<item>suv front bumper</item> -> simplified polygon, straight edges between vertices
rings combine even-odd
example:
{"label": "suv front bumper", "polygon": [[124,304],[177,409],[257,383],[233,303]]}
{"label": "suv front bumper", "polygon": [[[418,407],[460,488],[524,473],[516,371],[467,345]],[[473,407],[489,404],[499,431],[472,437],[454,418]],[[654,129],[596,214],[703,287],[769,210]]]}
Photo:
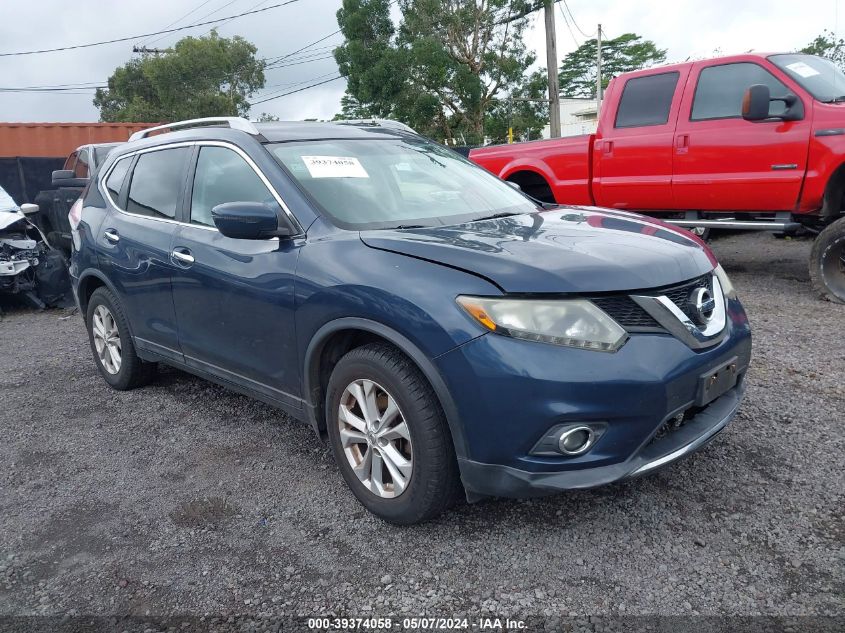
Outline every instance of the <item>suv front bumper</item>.
{"label": "suv front bumper", "polygon": [[[666,437],[648,444],[626,461],[620,463],[586,469],[551,472],[531,472],[507,466],[481,463],[466,459],[459,459],[462,478],[466,489],[480,496],[524,497],[539,496],[560,490],[590,488],[640,476],[660,469],[704,447],[725,428],[735,415],[739,407],[745,387],[742,379],[738,385],[713,402],[683,426]],[[673,416],[668,416],[665,422]]]}

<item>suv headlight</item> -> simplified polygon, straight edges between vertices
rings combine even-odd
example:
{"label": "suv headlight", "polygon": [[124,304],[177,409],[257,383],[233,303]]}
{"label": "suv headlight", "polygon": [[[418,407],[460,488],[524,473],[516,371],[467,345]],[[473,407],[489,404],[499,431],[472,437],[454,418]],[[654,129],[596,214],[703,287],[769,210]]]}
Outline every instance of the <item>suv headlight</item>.
{"label": "suv headlight", "polygon": [[583,299],[555,300],[512,299],[459,296],[456,301],[475,320],[490,331],[510,337],[596,351],[616,352],[627,339],[627,332],[603,311],[589,301]]}
{"label": "suv headlight", "polygon": [[726,299],[737,299],[737,294],[735,289],[727,274],[722,267],[720,263],[713,271],[719,281]]}

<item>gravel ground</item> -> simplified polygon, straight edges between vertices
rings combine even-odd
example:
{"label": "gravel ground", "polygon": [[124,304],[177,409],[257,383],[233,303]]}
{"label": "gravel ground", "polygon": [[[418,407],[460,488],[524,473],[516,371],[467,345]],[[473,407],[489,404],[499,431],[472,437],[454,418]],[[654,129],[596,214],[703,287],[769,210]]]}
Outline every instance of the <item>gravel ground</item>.
{"label": "gravel ground", "polygon": [[165,370],[151,387],[125,393],[110,390],[95,371],[81,319],[67,311],[12,311],[0,320],[0,465],[0,615],[85,614],[232,614],[317,616],[340,613],[353,616],[490,614],[502,617],[647,614],[702,615],[845,616],[845,504],[843,418],[845,414],[845,307],[821,302],[811,294],[806,267],[810,241],[779,241],[764,233],[717,238],[713,246],[738,289],[754,328],[755,346],[746,399],[735,422],[709,448],[653,476],[627,483],[529,501],[492,500],[460,507],[436,521],[412,528],[393,528],[366,513],[346,488],[328,451],[307,428],[264,405],[177,371]]}

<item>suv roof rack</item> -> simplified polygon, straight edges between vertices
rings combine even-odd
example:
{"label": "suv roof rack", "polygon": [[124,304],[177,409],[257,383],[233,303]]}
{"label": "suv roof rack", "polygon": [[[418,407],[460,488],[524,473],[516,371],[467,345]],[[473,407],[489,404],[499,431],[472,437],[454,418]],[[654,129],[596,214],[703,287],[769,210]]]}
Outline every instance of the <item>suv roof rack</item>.
{"label": "suv roof rack", "polygon": [[370,119],[349,119],[336,121],[336,123],[344,125],[371,126],[375,127],[379,126],[398,130],[415,134],[418,134],[413,128],[401,122],[389,119],[368,118]]}
{"label": "suv roof rack", "polygon": [[173,131],[179,129],[186,129],[194,127],[221,125],[246,132],[252,135],[260,135],[259,131],[252,122],[240,117],[208,117],[174,122],[145,129],[134,133],[130,136],[129,141],[130,142],[146,138],[150,133],[166,129]]}

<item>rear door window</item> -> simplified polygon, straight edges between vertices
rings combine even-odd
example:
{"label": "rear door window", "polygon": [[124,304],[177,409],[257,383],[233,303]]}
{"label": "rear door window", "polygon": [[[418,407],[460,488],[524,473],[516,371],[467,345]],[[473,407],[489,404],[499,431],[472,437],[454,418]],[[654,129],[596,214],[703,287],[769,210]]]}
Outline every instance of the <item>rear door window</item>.
{"label": "rear door window", "polygon": [[67,158],[63,167],[64,170],[74,170],[75,166],[78,156],[78,152],[74,151]]}
{"label": "rear door window", "polygon": [[[783,96],[789,92],[786,86],[763,67],[751,62],[743,62],[706,67],[700,71],[691,112],[690,121],[733,118],[741,118],[742,100],[747,89],[752,85],[761,84],[768,86],[772,96]],[[775,101],[770,104],[770,116],[776,116],[783,113],[786,107],[783,102]]]}
{"label": "rear door window", "polygon": [[74,177],[79,178],[89,178],[89,153],[87,149],[82,149],[79,153],[77,161],[74,167]]}
{"label": "rear door window", "polygon": [[176,215],[177,206],[185,175],[184,171],[190,154],[190,148],[181,147],[148,152],[140,155],[133,171],[129,187],[126,211],[144,216],[173,219]]}
{"label": "rear door window", "polygon": [[679,78],[679,72],[670,72],[629,79],[626,83],[623,90],[616,116],[615,127],[620,128],[662,125],[668,122],[673,98]]}

